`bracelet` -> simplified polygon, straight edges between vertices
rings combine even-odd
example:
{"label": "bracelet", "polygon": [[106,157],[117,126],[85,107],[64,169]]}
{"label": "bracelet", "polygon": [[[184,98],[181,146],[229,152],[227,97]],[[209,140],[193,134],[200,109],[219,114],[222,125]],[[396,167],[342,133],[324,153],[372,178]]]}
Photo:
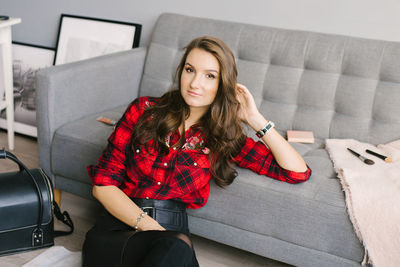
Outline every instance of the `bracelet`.
{"label": "bracelet", "polygon": [[146,214],[147,216],[147,212],[142,212],[137,218],[136,220],[136,224],[134,228],[136,230],[138,230],[138,226],[140,221],[141,221],[142,217],[143,219]]}
{"label": "bracelet", "polygon": [[256,133],[257,137],[261,138],[266,134],[273,128],[275,127],[275,125],[272,121],[268,121],[268,122],[265,127],[264,127],[258,131]]}

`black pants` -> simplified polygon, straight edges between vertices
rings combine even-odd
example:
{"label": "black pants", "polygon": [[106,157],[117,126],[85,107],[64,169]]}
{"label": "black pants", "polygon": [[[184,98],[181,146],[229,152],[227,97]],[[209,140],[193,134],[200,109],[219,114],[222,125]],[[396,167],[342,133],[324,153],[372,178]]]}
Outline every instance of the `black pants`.
{"label": "black pants", "polygon": [[[199,266],[191,242],[189,233],[183,233],[176,231],[137,231],[117,219],[108,213],[102,215],[93,228],[88,231],[83,247],[82,256],[82,266],[87,267],[138,266],[142,267],[155,266],[186,266],[191,267]],[[190,240],[188,242],[183,240]]]}

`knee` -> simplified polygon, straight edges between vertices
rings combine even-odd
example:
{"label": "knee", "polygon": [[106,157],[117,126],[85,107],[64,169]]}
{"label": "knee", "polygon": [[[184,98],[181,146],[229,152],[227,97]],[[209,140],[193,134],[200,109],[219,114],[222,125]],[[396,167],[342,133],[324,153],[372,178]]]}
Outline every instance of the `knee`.
{"label": "knee", "polygon": [[191,240],[186,234],[180,233],[178,234],[174,237],[183,241],[191,248],[192,248],[192,244]]}
{"label": "knee", "polygon": [[192,266],[191,263],[195,261],[195,255],[193,250],[191,246],[190,238],[183,234],[176,234],[174,235],[166,235],[157,239],[153,242],[147,255],[142,262],[142,266]]}

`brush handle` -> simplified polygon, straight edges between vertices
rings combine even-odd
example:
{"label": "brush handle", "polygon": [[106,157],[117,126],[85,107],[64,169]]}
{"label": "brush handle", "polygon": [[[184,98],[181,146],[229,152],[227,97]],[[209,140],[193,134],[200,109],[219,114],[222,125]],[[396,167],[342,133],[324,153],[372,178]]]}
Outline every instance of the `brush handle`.
{"label": "brush handle", "polygon": [[361,157],[361,155],[349,148],[347,148],[351,153],[358,157]]}
{"label": "brush handle", "polygon": [[366,149],[366,152],[375,156],[382,159],[383,160],[384,160],[388,157],[382,155],[370,150]]}

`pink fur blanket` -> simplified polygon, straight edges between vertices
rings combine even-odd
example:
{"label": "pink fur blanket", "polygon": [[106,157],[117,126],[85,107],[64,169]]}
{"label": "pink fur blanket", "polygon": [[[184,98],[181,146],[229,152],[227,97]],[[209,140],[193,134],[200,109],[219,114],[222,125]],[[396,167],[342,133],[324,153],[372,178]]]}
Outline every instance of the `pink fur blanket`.
{"label": "pink fur blanket", "polygon": [[[326,139],[326,148],[333,162],[335,170],[338,174],[346,197],[346,203],[349,215],[354,227],[356,233],[358,237],[363,244],[365,249],[365,255],[363,265],[367,262],[367,255],[369,258],[368,262],[378,267],[396,267],[400,266],[400,140],[388,144],[375,146],[350,139]],[[388,163],[372,155],[365,153],[366,148],[392,158],[394,162]],[[350,148],[367,158],[371,159],[376,163],[373,165],[367,165],[346,149]]]}

